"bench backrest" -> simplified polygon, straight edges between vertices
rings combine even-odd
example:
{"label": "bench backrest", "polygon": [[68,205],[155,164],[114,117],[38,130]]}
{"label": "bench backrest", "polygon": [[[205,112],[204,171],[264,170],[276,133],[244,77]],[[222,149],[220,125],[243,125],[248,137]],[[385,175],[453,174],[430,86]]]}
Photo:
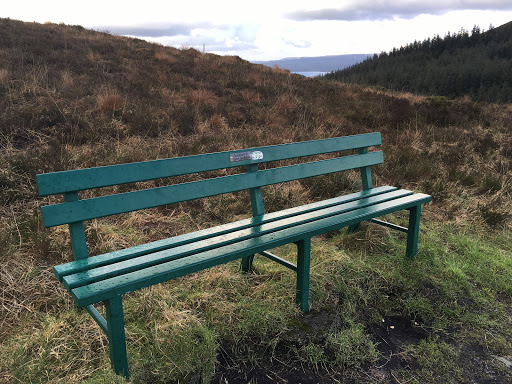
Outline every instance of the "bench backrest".
{"label": "bench backrest", "polygon": [[[360,168],[361,172],[363,189],[372,189],[370,166],[383,163],[383,156],[381,151],[368,152],[368,147],[381,145],[380,133],[365,134],[271,146],[183,157],[41,174],[36,175],[37,188],[40,196],[63,194],[65,202],[41,207],[43,222],[45,228],[69,223],[74,259],[87,258],[87,252],[83,221],[92,219],[237,191],[249,189],[253,215],[258,216],[264,213],[261,192],[263,186],[341,171]],[[85,190],[189,174],[211,171],[241,166],[245,166],[246,172],[232,175],[97,197],[80,200],[77,192]],[[257,164],[355,149],[359,152],[357,154],[267,169],[259,170]]]}

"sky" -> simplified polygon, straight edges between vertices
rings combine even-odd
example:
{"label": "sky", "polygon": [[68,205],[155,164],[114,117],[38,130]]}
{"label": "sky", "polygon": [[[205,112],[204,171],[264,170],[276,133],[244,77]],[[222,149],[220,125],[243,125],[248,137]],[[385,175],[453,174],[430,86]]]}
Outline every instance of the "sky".
{"label": "sky", "polygon": [[193,0],[166,1],[148,0],[65,0],[26,0],[4,1],[0,8],[0,17],[27,21],[65,23],[121,35],[132,36],[179,48],[192,48],[222,55],[236,55],[247,60],[272,60],[290,57],[305,57],[348,54],[369,54],[389,51],[417,40],[423,40],[438,34],[443,37],[449,32],[458,32],[463,28],[469,31],[476,25],[485,30],[491,25],[497,27],[512,20],[512,0],[307,0],[261,0],[248,2],[243,0],[234,1],[230,0],[203,1]]}

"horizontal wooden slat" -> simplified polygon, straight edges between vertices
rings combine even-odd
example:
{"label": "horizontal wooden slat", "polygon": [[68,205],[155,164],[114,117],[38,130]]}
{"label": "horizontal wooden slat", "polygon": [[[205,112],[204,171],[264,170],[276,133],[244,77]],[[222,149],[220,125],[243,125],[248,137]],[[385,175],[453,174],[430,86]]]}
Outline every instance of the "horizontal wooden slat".
{"label": "horizontal wooden slat", "polygon": [[[183,157],[140,162],[50,173],[36,175],[36,183],[40,197],[54,194],[149,180],[165,177],[169,177],[193,173],[202,172],[271,161],[282,160],[372,146],[381,145],[381,137],[379,132],[365,134],[270,146]],[[263,158],[259,160],[248,160],[231,162],[230,155],[242,152],[253,152],[258,151],[263,152]]]}
{"label": "horizontal wooden slat", "polygon": [[216,248],[251,238],[257,237],[301,224],[318,220],[345,212],[349,212],[373,205],[411,195],[412,191],[402,190],[397,190],[391,192],[307,213],[279,220],[242,230],[235,231],[230,233],[166,250],[115,263],[63,277],[64,286],[69,290],[76,287],[144,268],[171,260],[187,256],[210,249]]}
{"label": "horizontal wooden slat", "polygon": [[431,196],[423,194],[416,194],[397,199],[392,201],[378,204],[286,229],[207,251],[188,257],[152,266],[147,268],[80,287],[72,290],[72,295],[76,304],[82,307],[91,304],[175,278],[239,258],[262,252],[269,249],[323,233],[403,209],[407,209],[431,201]]}
{"label": "horizontal wooden slat", "polygon": [[383,156],[381,151],[371,152],[372,153],[354,155],[337,158],[258,171],[168,186],[137,191],[46,206],[41,208],[44,227],[48,227],[76,222],[148,208],[222,194],[320,175],[383,163]]}
{"label": "horizontal wooden slat", "polygon": [[54,272],[59,281],[62,281],[63,277],[72,274],[115,263],[132,258],[199,241],[244,229],[318,210],[390,192],[396,190],[396,187],[388,186],[384,186],[365,191],[358,192],[346,195],[280,211],[266,214],[262,216],[249,218],[226,224],[153,242],[96,256],[59,265],[54,267]]}

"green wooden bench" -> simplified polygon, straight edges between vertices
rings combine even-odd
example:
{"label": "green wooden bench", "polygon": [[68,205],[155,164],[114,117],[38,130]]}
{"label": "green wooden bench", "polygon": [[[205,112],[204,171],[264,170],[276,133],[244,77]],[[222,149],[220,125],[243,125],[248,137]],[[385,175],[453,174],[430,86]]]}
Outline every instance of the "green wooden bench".
{"label": "green wooden bench", "polygon": [[[308,310],[311,237],[344,227],[353,230],[360,222],[369,220],[407,233],[406,256],[412,258],[416,255],[419,229],[421,205],[431,200],[431,196],[387,186],[373,188],[370,167],[384,162],[382,151],[368,151],[369,147],[381,145],[380,132],[343,137],[192,156],[42,174],[35,176],[40,197],[62,193],[64,202],[41,207],[44,227],[68,224],[74,261],[53,267],[54,273],[70,293],[77,306],[86,309],[108,337],[111,363],[116,373],[128,377],[128,369],[122,299],[123,294],[241,258],[242,271],[249,271],[255,254],[260,254],[296,272],[296,302],[302,311]],[[252,207],[252,217],[247,219],[95,256],[88,255],[83,222],[87,220],[237,191],[248,190]],[[264,213],[261,187],[351,169],[360,169],[362,180],[362,191],[273,213]],[[83,199],[79,199],[79,191],[188,174],[224,169],[239,167],[241,172],[231,175]],[[272,168],[258,169],[258,164],[334,152],[338,157]],[[297,266],[273,254],[267,250],[293,242],[298,247]],[[374,218],[400,210],[409,210],[409,227],[405,228]],[[106,320],[93,305],[103,301],[106,309]]]}

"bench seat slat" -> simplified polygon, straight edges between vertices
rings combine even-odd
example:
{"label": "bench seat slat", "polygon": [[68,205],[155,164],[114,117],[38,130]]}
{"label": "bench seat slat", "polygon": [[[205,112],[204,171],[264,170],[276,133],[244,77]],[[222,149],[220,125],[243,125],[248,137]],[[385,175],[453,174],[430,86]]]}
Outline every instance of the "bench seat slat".
{"label": "bench seat slat", "polygon": [[365,198],[393,191],[398,188],[390,186],[383,186],[371,190],[358,192],[296,207],[255,217],[202,230],[144,244],[75,261],[55,266],[54,272],[59,281],[62,281],[63,277],[72,274],[114,263],[147,254],[183,245],[243,229],[285,218]]}
{"label": "bench seat slat", "polygon": [[[245,165],[328,153],[377,145],[381,145],[381,135],[377,132],[372,133],[294,143],[283,144],[265,147],[252,148],[236,151],[231,151],[141,162],[135,163],[114,165],[36,175],[36,179],[39,195],[44,196],[54,194],[150,180],[154,179],[215,170]],[[252,152],[259,151],[263,153],[263,159],[254,161],[250,160],[230,162],[230,154],[241,152]]]}
{"label": "bench seat slat", "polygon": [[343,157],[264,170],[209,179],[186,183],[93,198],[41,207],[44,227],[49,227],[92,219],[185,201],[253,188],[316,176],[341,171],[383,163],[382,151],[376,151],[370,153]]}
{"label": "bench seat slat", "polygon": [[391,192],[350,202],[279,220],[246,229],[236,231],[193,243],[123,261],[63,277],[64,286],[69,290],[84,285],[165,262],[187,256],[210,249],[216,248],[287,228],[328,217],[345,212],[350,212],[368,206],[397,199],[414,193],[406,190],[397,190]]}
{"label": "bench seat slat", "polygon": [[431,196],[419,193],[390,201],[374,205],[285,229],[236,243],[227,245],[184,258],[149,267],[144,269],[79,287],[71,291],[75,303],[81,307],[111,298],[115,296],[146,287],[207,268],[253,254],[319,234],[397,211],[414,207],[431,201]]}

